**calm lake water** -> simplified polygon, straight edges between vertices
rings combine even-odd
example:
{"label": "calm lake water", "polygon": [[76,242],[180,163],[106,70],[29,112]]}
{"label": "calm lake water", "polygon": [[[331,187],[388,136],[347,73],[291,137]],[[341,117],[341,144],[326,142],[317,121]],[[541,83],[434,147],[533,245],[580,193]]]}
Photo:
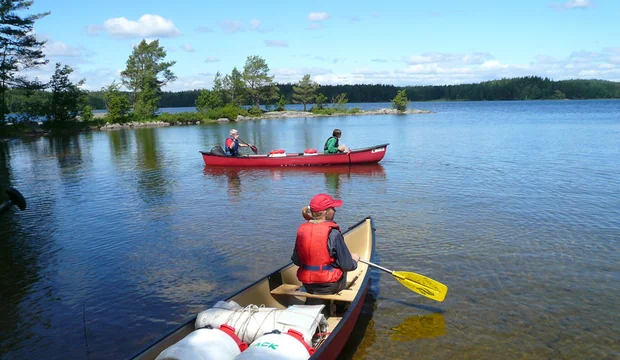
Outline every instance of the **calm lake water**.
{"label": "calm lake water", "polygon": [[[307,118],[227,124],[97,132],[73,136],[19,140],[0,144],[0,182],[18,188],[28,199],[27,211],[13,210],[0,216],[0,359],[106,359],[127,357],[179,323],[289,261],[297,227],[302,221],[300,210],[316,192],[327,192],[345,201],[335,219],[345,228],[369,215],[375,219],[377,238],[375,261],[391,269],[418,272],[449,286],[447,298],[441,304],[408,291],[390,276],[373,271],[372,286],[360,322],[341,358],[370,359],[388,358],[405,359],[611,359],[620,357],[618,298],[620,291],[620,101],[543,101],[535,102],[486,102],[414,103],[413,107],[437,111],[426,115]],[[334,128],[344,129],[341,142],[355,148],[390,142],[386,156],[379,165],[345,168],[239,170],[206,168],[198,151],[221,144],[232,127],[239,129],[242,138],[265,151],[280,148],[292,151],[321,147]]]}

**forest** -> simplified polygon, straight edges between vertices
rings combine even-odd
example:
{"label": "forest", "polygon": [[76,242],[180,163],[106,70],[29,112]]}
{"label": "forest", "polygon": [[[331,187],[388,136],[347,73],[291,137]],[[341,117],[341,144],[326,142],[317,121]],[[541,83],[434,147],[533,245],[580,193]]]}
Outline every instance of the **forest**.
{"label": "forest", "polygon": [[[342,93],[346,93],[349,103],[382,102],[389,102],[395,97],[399,90],[405,89],[409,101],[472,101],[517,100],[573,99],[605,99],[620,98],[620,82],[616,82],[601,80],[568,80],[554,81],[548,78],[533,76],[527,77],[502,79],[469,84],[449,85],[410,86],[402,87],[391,85],[372,85],[368,84],[350,85],[321,85],[317,92],[324,95],[329,100]],[[19,90],[8,90],[6,102],[10,112],[19,113],[28,108],[30,104],[43,102],[51,96],[50,92],[43,91],[27,92]],[[190,90],[174,92],[163,91],[160,96],[159,107],[194,107],[201,90]],[[87,91],[88,103],[93,109],[105,109],[104,91]],[[293,96],[293,84],[276,84],[281,94],[290,104]],[[250,105],[249,98],[245,105]]]}

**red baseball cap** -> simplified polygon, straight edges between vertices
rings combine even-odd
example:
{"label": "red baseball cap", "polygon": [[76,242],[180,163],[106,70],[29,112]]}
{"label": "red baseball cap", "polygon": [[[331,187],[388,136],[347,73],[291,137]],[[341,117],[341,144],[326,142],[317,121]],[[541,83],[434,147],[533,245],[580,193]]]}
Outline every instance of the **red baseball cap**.
{"label": "red baseball cap", "polygon": [[312,199],[309,205],[311,210],[315,212],[327,210],[328,208],[335,207],[339,207],[343,205],[342,200],[337,200],[333,199],[330,195],[326,194],[316,194]]}

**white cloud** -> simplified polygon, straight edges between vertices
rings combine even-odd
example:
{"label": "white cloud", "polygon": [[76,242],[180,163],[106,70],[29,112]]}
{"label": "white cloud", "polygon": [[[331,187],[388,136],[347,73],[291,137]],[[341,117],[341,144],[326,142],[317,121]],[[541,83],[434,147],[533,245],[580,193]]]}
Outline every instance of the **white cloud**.
{"label": "white cloud", "polygon": [[286,41],[276,40],[265,40],[264,42],[267,47],[288,47],[288,43]]}
{"label": "white cloud", "polygon": [[104,30],[111,36],[117,38],[152,37],[173,37],[180,36],[181,32],[176,27],[173,22],[158,15],[145,14],[136,21],[130,20],[123,17],[107,19],[104,23]]}
{"label": "white cloud", "polygon": [[74,58],[73,61],[75,62],[82,61],[82,58],[91,56],[95,53],[82,46],[73,47],[61,41],[56,41],[52,39],[49,35],[45,34],[38,34],[33,31],[38,41],[44,41],[46,42],[42,48],[43,53],[47,56],[52,58],[59,57],[67,57]]}
{"label": "white cloud", "polygon": [[411,56],[407,61],[408,64],[413,65],[417,64],[440,63],[453,63],[476,64],[481,64],[494,58],[490,53],[479,53],[464,54],[444,53],[424,53],[420,55]]}
{"label": "white cloud", "polygon": [[204,76],[204,78],[198,78],[195,76],[179,76],[175,81],[166,85],[162,90],[169,91],[178,91],[187,90],[204,89],[208,89],[212,87],[213,83],[213,76]]}
{"label": "white cloud", "polygon": [[311,75],[313,81],[317,81],[315,79],[316,76],[324,75],[332,73],[332,70],[318,67],[313,67],[309,68],[277,68],[272,71],[275,77],[275,81],[281,83],[295,83],[302,79],[304,75],[309,74]]}
{"label": "white cloud", "polygon": [[[534,60],[528,63],[511,63],[503,62],[488,53],[455,54],[445,53],[421,54],[410,57],[407,66],[390,70],[378,69],[369,66],[353,69],[348,72],[334,73],[330,71],[323,74],[317,74],[313,79],[322,84],[345,84],[368,83],[404,85],[435,85],[472,83],[496,79],[526,76],[535,76],[549,77],[555,80],[562,80],[575,78],[592,79],[602,79],[614,81],[620,81],[620,48],[606,48],[599,52],[591,52],[577,51],[562,59],[541,55],[537,56]],[[302,76],[300,71],[297,75],[296,81]],[[289,69],[289,73],[295,74],[294,69]]]}
{"label": "white cloud", "polygon": [[195,50],[191,45],[186,43],[186,44],[181,45],[180,48],[185,51],[188,52],[194,52]]}
{"label": "white cloud", "polygon": [[[83,79],[87,80],[81,88],[87,90],[98,90],[114,81],[120,79],[120,72],[115,69],[107,67],[96,68],[91,70],[81,70],[79,64],[68,61],[62,65],[68,65],[75,70],[68,76],[70,80],[75,83]],[[53,62],[48,63],[48,64],[35,69],[29,69],[24,71],[24,74],[30,79],[37,78],[42,81],[49,81],[54,73],[55,71],[55,63]]]}
{"label": "white cloud", "polygon": [[250,30],[258,30],[261,22],[260,21],[256,19],[252,19],[251,21],[250,19]]}
{"label": "white cloud", "polygon": [[365,67],[367,68],[360,68],[356,69],[351,73],[354,74],[369,75],[373,76],[378,75],[389,75],[390,73],[389,71],[385,70],[373,70],[369,68]]}
{"label": "white cloud", "polygon": [[326,12],[310,12],[307,17],[307,20],[310,21],[322,21],[327,19],[330,17],[328,13]]}
{"label": "white cloud", "polygon": [[[434,53],[412,54],[406,64],[390,62],[379,64],[371,60],[359,61],[359,65],[347,62],[338,65],[337,72],[331,65],[333,58],[319,60],[315,54],[298,54],[293,63],[303,61],[322,65],[316,66],[276,68],[272,70],[276,81],[282,83],[296,83],[306,74],[310,74],[313,80],[321,84],[357,84],[436,85],[468,83],[505,78],[535,75],[559,80],[575,78],[590,79],[594,78],[615,81],[620,81],[620,47],[618,48],[605,48],[599,51],[575,51],[564,57],[552,57],[541,54],[535,57],[529,62],[517,63],[505,61],[485,52],[471,53]],[[85,64],[80,62],[81,56],[65,56],[76,52],[59,44],[54,50],[66,57],[61,61],[76,69],[71,78],[74,82],[86,77],[85,88],[95,90],[120,78],[118,70],[104,67],[92,70]],[[201,69],[196,65],[194,72],[179,74],[179,80],[165,88],[173,91],[206,88],[212,87],[213,73],[216,69]],[[31,79],[38,76],[40,80],[48,81],[54,71],[53,62],[45,66],[23,72]],[[203,61],[208,63],[221,61],[216,57],[210,57]]]}
{"label": "white cloud", "polygon": [[364,83],[365,76],[361,74],[353,74],[349,73],[349,74],[344,73],[342,74],[331,74],[319,75],[314,78],[314,82],[315,81],[323,85],[334,84],[359,84]]}
{"label": "white cloud", "polygon": [[373,62],[385,63],[389,60],[385,59],[378,58],[370,60]]}
{"label": "white cloud", "polygon": [[595,3],[589,0],[571,0],[561,3],[555,3],[551,5],[553,7],[558,10],[580,9],[584,9],[594,7]]}
{"label": "white cloud", "polygon": [[234,33],[239,32],[244,30],[243,27],[243,23],[240,21],[238,21],[227,19],[220,23],[220,28],[226,33]]}

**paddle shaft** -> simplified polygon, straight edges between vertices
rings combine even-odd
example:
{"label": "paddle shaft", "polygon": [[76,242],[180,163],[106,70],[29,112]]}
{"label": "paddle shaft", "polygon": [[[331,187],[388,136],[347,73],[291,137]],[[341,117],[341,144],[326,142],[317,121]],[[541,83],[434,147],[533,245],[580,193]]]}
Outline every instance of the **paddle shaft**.
{"label": "paddle shaft", "polygon": [[386,268],[382,267],[378,265],[362,259],[360,257],[359,261],[361,261],[361,262],[379,269],[390,274],[393,274],[393,271]]}
{"label": "paddle shaft", "polygon": [[257,153],[257,148],[255,146],[251,145],[244,141],[239,138],[238,137],[238,141],[246,145],[255,153]]}

